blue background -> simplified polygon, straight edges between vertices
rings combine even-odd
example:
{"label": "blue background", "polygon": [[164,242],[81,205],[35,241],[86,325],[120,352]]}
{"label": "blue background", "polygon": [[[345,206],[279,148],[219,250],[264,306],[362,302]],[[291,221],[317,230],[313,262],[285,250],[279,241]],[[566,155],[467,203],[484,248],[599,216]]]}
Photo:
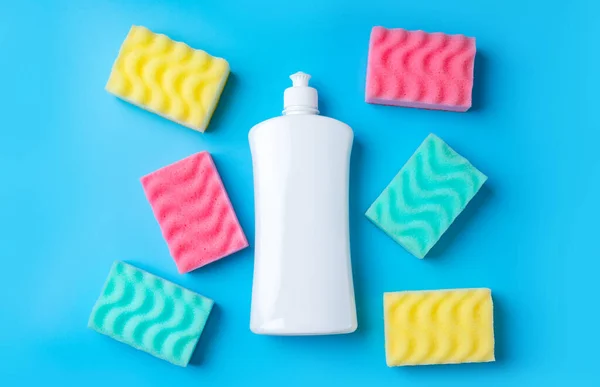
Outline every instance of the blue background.
{"label": "blue background", "polygon": [[[597,92],[599,85],[598,2],[588,1],[377,0],[231,1],[35,1],[2,1],[0,8],[0,140],[1,266],[0,385],[177,386],[414,386],[600,385],[593,368],[598,353],[597,308],[599,181]],[[253,261],[252,247],[188,275],[178,275],[139,182],[140,176],[198,151],[211,151],[248,238],[254,240],[252,174],[247,132],[255,124],[280,113],[288,75],[300,69],[311,74],[320,94],[322,113],[350,124],[357,135],[351,163],[351,234],[359,328],[355,334],[329,337],[287,338],[257,336],[248,331]],[[116,99],[103,89],[120,46],[132,24],[139,24],[229,60],[233,74],[206,134],[197,133]],[[369,30],[375,25],[466,34],[478,38],[473,110],[463,114],[377,106],[363,103]],[[188,369],[173,366],[87,329],[87,319],[114,259],[134,264],[216,300],[217,306]],[[385,366],[381,293],[385,291],[490,286],[495,302],[496,363],[390,369]],[[436,133],[490,177],[484,188],[425,260],[415,259],[365,219],[364,212],[429,132]]]}

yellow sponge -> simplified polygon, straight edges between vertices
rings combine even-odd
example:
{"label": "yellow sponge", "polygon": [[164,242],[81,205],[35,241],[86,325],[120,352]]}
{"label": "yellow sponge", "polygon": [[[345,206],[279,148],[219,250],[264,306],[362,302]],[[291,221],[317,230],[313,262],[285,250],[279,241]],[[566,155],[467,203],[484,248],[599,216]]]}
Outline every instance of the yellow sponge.
{"label": "yellow sponge", "polygon": [[156,34],[142,26],[133,26],[123,44],[115,62],[106,87],[107,91],[125,100],[190,128],[204,133],[219,99],[229,74],[229,65],[226,60],[212,56],[201,50],[193,49],[183,43],[174,41],[162,34]]}
{"label": "yellow sponge", "polygon": [[438,364],[445,364],[494,361],[493,306],[490,289],[457,289],[453,290],[419,291],[384,293],[385,344],[387,366]]}

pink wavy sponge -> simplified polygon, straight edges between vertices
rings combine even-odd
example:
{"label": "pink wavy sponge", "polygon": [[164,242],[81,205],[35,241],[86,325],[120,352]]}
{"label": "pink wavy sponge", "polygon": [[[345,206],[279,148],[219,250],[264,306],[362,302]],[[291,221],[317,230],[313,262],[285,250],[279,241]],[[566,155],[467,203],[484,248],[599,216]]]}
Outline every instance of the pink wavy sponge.
{"label": "pink wavy sponge", "polygon": [[374,27],[371,33],[368,62],[366,92],[366,102],[370,103],[418,108],[464,112],[472,106],[472,95],[474,64],[476,51],[475,38],[467,37],[463,35],[449,35],[441,33],[428,33],[421,31],[409,31],[402,29],[388,29],[381,27]]}
{"label": "pink wavy sponge", "polygon": [[208,152],[200,152],[160,169],[141,178],[141,182],[149,202],[180,273],[186,273],[236,252],[248,246],[247,240],[241,227],[211,156]]}

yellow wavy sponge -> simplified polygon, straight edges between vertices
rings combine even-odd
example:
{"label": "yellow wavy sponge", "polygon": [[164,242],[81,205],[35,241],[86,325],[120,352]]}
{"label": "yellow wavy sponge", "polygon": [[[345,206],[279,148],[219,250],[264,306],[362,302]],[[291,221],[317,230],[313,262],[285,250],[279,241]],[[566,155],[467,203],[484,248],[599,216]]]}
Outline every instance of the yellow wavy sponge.
{"label": "yellow wavy sponge", "polygon": [[494,354],[493,306],[490,289],[466,289],[423,291],[412,291],[384,293],[385,344],[387,366],[470,363],[475,362],[490,362],[495,360]]}
{"label": "yellow wavy sponge", "polygon": [[106,86],[107,91],[129,102],[195,130],[204,132],[215,109],[229,74],[229,65],[226,60],[211,56],[204,51],[194,49],[183,43],[174,41],[164,35],[154,33],[142,26],[133,26],[122,45]]}

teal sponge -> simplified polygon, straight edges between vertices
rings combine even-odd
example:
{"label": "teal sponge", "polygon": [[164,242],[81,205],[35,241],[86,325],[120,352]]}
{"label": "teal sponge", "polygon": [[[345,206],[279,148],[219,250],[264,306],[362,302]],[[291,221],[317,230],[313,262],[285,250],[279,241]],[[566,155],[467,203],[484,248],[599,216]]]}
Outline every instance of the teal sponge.
{"label": "teal sponge", "polygon": [[475,195],[488,178],[478,170],[467,160],[456,152],[437,136],[430,134],[367,211],[366,216],[376,225],[417,258],[423,258]]}
{"label": "teal sponge", "polygon": [[185,367],[189,361],[212,308],[213,301],[165,280],[117,260],[113,265],[103,290],[92,311],[88,324],[91,329],[177,365]]}

